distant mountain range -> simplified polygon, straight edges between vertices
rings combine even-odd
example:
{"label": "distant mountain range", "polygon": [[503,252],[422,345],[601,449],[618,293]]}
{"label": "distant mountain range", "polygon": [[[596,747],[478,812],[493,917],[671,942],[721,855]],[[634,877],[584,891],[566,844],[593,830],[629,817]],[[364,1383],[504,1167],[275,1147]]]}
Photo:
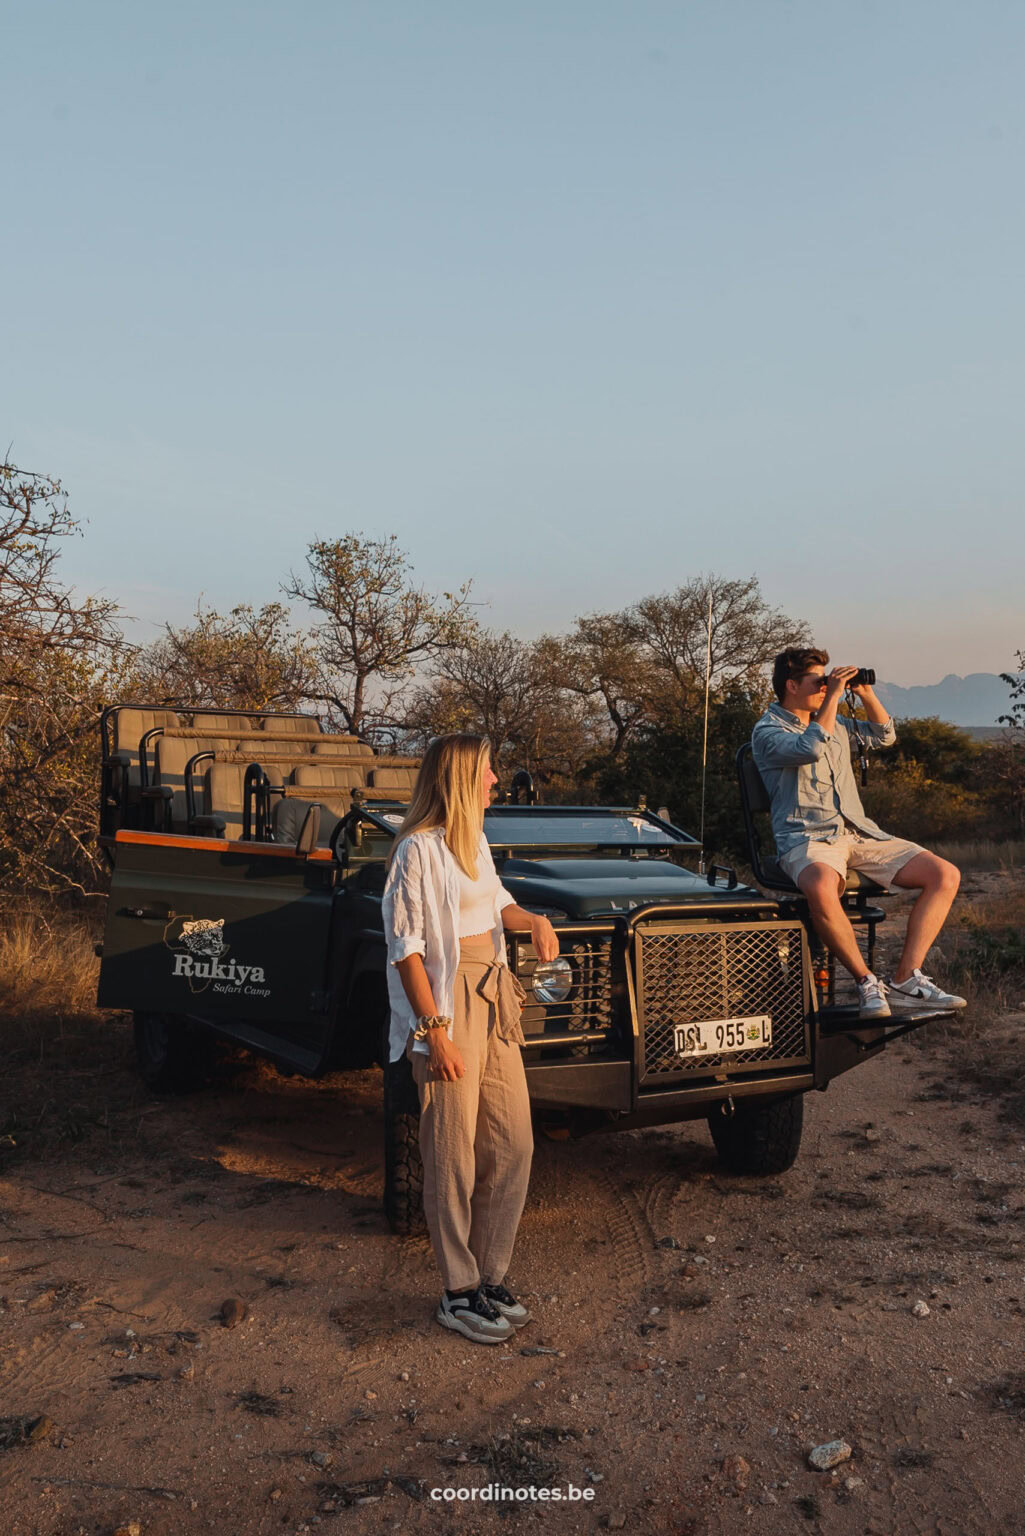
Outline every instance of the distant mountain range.
{"label": "distant mountain range", "polygon": [[877,696],[895,718],[935,716],[949,723],[964,727],[995,727],[999,715],[1009,712],[1011,694],[1008,686],[997,674],[975,673],[962,677],[951,673],[937,684],[904,688],[894,684],[878,682],[875,689]]}

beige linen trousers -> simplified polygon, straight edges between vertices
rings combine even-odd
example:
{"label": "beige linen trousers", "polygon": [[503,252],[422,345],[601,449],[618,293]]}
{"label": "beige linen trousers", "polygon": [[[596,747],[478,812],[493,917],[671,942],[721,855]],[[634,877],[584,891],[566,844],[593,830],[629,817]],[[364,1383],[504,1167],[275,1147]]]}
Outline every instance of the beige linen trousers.
{"label": "beige linen trousers", "polygon": [[424,1211],[433,1249],[447,1289],[454,1293],[485,1283],[498,1284],[505,1278],[527,1193],[533,1149],[529,1097],[520,1047],[524,1039],[519,1019],[524,994],[513,974],[496,959],[491,934],[462,940],[454,990],[453,1042],[461,1053],[466,1071],[456,1082],[445,1081],[431,1068],[428,1055],[413,1051],[411,1034],[406,1046],[420,1098],[420,1145],[424,1171]]}

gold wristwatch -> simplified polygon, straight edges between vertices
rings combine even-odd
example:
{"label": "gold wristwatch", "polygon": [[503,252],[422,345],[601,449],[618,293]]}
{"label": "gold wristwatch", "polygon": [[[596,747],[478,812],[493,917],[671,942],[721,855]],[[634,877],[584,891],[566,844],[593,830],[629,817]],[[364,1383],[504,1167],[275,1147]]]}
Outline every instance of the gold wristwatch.
{"label": "gold wristwatch", "polygon": [[413,1040],[418,1041],[426,1039],[430,1031],[436,1028],[446,1027],[452,1022],[447,1016],[422,1016],[418,1018],[418,1027],[413,1033]]}

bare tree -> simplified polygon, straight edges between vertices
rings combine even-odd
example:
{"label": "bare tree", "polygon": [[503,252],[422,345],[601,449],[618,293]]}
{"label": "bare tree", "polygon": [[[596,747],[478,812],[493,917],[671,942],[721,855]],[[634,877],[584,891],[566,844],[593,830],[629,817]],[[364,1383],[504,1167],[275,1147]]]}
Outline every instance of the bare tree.
{"label": "bare tree", "polygon": [[522,742],[530,736],[541,702],[539,681],[532,667],[530,649],[507,632],[499,634],[474,626],[459,644],[443,651],[436,657],[431,683],[417,691],[407,721],[419,718],[423,725],[432,724],[429,734],[439,734],[438,726],[445,720],[444,729],[472,729],[488,736],[496,763],[503,758],[509,745]]}
{"label": "bare tree", "polygon": [[431,736],[454,730],[470,730],[489,736],[496,770],[527,767],[547,784],[572,778],[594,750],[594,722],[579,699],[566,693],[552,664],[550,641],[524,644],[507,632],[495,633],[475,625],[460,642],[437,656],[430,681],[416,691],[403,723],[419,745]]}
{"label": "bare tree", "polygon": [[265,604],[258,610],[248,604],[236,605],[227,616],[199,605],[192,625],[176,628],[167,624],[165,636],[146,649],[138,659],[137,695],[165,704],[180,703],[245,710],[295,710],[310,694],[316,682],[316,661],[310,641],[290,628],[288,609],[278,603]]}
{"label": "bare tree", "polygon": [[[564,637],[546,636],[538,643],[553,677],[563,689],[589,703],[599,703],[606,716],[610,755],[617,757],[633,731],[651,712],[651,664],[642,644],[643,628],[629,613],[596,613],[576,619],[574,631]],[[603,733],[600,719],[593,719],[594,746],[599,747]]]}
{"label": "bare tree", "polygon": [[125,642],[115,626],[116,603],[94,598],[79,600],[57,579],[56,566],[60,552],[60,541],[74,535],[78,528],[68,509],[67,498],[58,479],[19,470],[7,461],[0,465],[0,688],[8,705],[25,690],[38,689],[40,675],[36,665],[45,654],[58,651],[89,656],[101,649],[113,653],[122,650]]}
{"label": "bare tree", "polygon": [[131,651],[115,625],[116,605],[108,600],[78,599],[56,575],[62,541],[77,531],[59,480],[21,470],[6,462],[0,466],[0,883],[9,892],[96,894],[104,875],[94,841],[100,740],[97,729],[100,712],[126,671]]}
{"label": "bare tree", "polygon": [[670,593],[643,599],[629,612],[639,628],[642,645],[659,675],[658,683],[681,703],[689,703],[704,680],[709,631],[708,612],[711,597],[710,675],[713,686],[737,681],[755,693],[763,687],[763,671],[775,655],[786,647],[809,642],[808,627],[764,603],[756,576],[739,581],[708,574],[692,580]]}
{"label": "bare tree", "polygon": [[398,690],[414,675],[417,668],[463,639],[472,620],[469,615],[469,581],[455,592],[435,597],[413,584],[408,559],[393,536],[374,540],[357,533],[331,541],[316,541],[308,547],[306,576],[291,573],[283,593],[304,603],[323,616],[312,630],[318,665],[318,680],[308,697],[327,704],[349,732],[362,736],[375,722],[391,723],[396,715]]}

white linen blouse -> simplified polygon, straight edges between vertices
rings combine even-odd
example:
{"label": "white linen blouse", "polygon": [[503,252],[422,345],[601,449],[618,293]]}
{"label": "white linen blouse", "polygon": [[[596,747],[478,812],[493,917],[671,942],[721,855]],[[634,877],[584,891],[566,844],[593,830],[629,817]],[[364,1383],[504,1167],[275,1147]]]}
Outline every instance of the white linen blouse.
{"label": "white linen blouse", "polygon": [[[459,962],[460,868],[445,841],[443,826],[411,834],[400,842],[389,867],[382,903],[383,922],[387,944],[387,982],[390,1007],[389,1061],[398,1060],[404,1052],[410,1031],[417,1027],[417,1017],[407,997],[395,966],[414,952],[421,954],[439,1014],[453,1016],[454,984]],[[498,881],[494,893],[492,935],[496,958],[504,964],[507,960],[501,912],[516,900]],[[480,841],[480,873],[497,877],[489,844],[482,831]],[[416,1041],[411,1049],[429,1055],[427,1041]],[[447,1032],[451,1040],[454,1032],[450,1022]]]}

